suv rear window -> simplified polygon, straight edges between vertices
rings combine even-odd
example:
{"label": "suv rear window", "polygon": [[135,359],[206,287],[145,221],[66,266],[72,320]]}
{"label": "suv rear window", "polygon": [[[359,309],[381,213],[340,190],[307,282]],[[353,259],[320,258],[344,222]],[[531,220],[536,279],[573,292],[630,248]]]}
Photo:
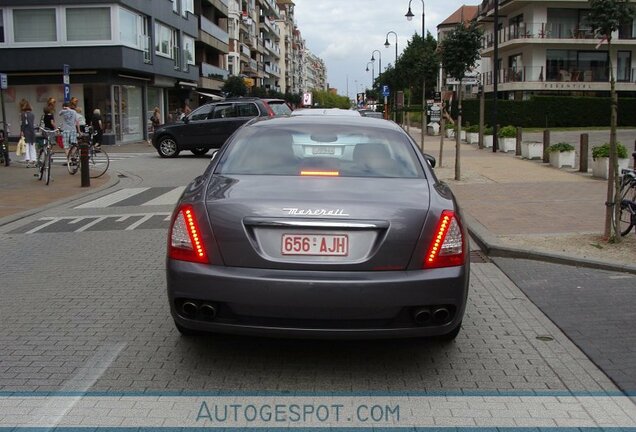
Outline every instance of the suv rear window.
{"label": "suv rear window", "polygon": [[349,126],[343,127],[328,125],[305,124],[295,129],[285,129],[258,127],[247,128],[239,132],[225,153],[217,168],[217,173],[224,174],[289,175],[293,176],[308,175],[351,177],[415,178],[423,175],[410,142],[398,132],[382,129],[366,128]]}

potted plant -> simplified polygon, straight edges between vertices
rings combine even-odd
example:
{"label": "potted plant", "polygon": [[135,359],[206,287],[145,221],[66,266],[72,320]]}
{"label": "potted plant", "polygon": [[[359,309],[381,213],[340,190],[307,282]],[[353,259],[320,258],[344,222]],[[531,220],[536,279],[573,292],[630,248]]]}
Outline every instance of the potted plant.
{"label": "potted plant", "polygon": [[485,127],[484,129],[483,142],[483,146],[486,148],[491,148],[493,145],[493,128],[491,127]]}
{"label": "potted plant", "polygon": [[560,168],[564,166],[575,167],[575,148],[571,144],[564,142],[560,142],[550,146],[548,148],[550,164],[556,168]]}
{"label": "potted plant", "polygon": [[[609,143],[604,143],[603,145],[594,147],[592,149],[593,164],[592,165],[592,176],[607,179],[609,178]],[[619,142],[617,142],[617,150],[619,171],[627,168],[629,162],[627,148]]]}
{"label": "potted plant", "polygon": [[478,143],[479,137],[479,125],[471,125],[466,127],[466,141],[470,144]]}
{"label": "potted plant", "polygon": [[445,123],[445,133],[447,138],[453,138],[455,137],[456,127],[455,125],[449,122],[447,123]]}
{"label": "potted plant", "polygon": [[498,142],[500,151],[505,152],[516,151],[516,136],[517,132],[516,127],[509,125],[503,127],[498,131],[498,135],[499,139]]}
{"label": "potted plant", "polygon": [[538,141],[523,141],[521,144],[521,152],[522,158],[529,159],[543,159],[543,143]]}
{"label": "potted plant", "polygon": [[467,134],[465,129],[471,126],[468,123],[466,126],[461,129],[460,134],[460,140],[462,141],[466,141]]}

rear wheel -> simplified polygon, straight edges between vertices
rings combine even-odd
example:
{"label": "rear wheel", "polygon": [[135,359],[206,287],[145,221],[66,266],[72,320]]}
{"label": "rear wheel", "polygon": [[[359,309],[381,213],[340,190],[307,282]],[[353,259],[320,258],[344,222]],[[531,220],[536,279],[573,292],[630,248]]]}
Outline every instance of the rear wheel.
{"label": "rear wheel", "polygon": [[67,157],[67,167],[69,174],[73,175],[76,174],[79,168],[79,155],[80,157],[79,148],[74,145],[70,147]]}
{"label": "rear wheel", "polygon": [[168,136],[163,136],[158,139],[157,151],[161,157],[166,158],[172,158],[177,157],[180,151],[178,147],[177,143],[172,137]]}
{"label": "rear wheel", "polygon": [[204,154],[208,153],[209,149],[205,148],[195,148],[197,149],[192,149],[191,151],[194,155],[199,156],[206,155]]}
{"label": "rear wheel", "polygon": [[109,166],[109,157],[106,151],[102,149],[97,149],[93,148],[89,150],[89,159],[88,163],[90,178],[97,178],[103,175],[107,170]]}
{"label": "rear wheel", "polygon": [[621,194],[620,211],[618,225],[618,230],[622,236],[627,235],[631,230],[633,226],[635,209],[627,204],[626,201],[632,202],[636,202],[636,188],[630,182],[626,182],[621,189]]}
{"label": "rear wheel", "polygon": [[44,175],[45,185],[49,185],[51,178],[52,157],[52,153],[48,152],[45,154],[44,163]]}
{"label": "rear wheel", "polygon": [[7,144],[3,142],[2,147],[2,155],[5,167],[10,165],[10,158]]}

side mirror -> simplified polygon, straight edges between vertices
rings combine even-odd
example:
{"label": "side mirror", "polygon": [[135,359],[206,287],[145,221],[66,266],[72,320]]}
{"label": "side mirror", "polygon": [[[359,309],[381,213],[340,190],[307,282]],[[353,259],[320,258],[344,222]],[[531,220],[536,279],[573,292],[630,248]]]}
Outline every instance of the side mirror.
{"label": "side mirror", "polygon": [[435,168],[436,164],[436,158],[428,154],[424,154],[424,157],[431,166],[433,168]]}

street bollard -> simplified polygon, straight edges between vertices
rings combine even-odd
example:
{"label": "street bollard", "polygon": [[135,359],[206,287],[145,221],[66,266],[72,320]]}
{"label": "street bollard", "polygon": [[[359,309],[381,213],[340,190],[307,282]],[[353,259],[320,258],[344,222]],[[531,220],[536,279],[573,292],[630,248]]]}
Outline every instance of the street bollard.
{"label": "street bollard", "polygon": [[548,149],[550,145],[550,131],[547,129],[543,131],[543,162],[545,163],[549,163],[549,154]]}
{"label": "street bollard", "polygon": [[589,135],[584,133],[580,135],[580,153],[579,172],[588,173],[588,164],[589,150],[588,146],[589,140]]}
{"label": "street bollard", "polygon": [[515,155],[517,156],[521,156],[521,152],[522,134],[523,134],[522,127],[517,127],[516,132],[516,144]]}
{"label": "street bollard", "polygon": [[90,187],[90,182],[89,163],[88,154],[89,148],[88,144],[85,140],[81,140],[79,145],[80,155],[81,184],[81,187]]}

